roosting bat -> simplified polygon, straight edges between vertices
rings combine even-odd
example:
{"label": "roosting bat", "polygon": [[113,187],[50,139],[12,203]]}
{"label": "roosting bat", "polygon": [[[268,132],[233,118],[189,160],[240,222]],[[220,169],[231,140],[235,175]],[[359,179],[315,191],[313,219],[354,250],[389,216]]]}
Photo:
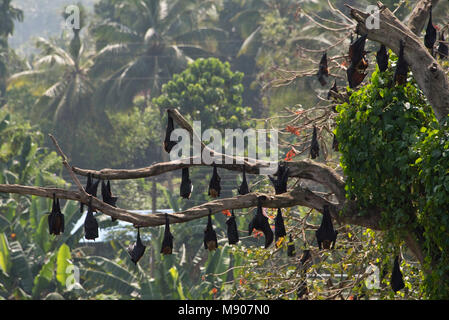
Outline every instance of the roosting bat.
{"label": "roosting bat", "polygon": [[329,89],[327,97],[328,101],[329,100],[331,99],[333,94],[338,94],[339,92],[337,87],[336,80],[334,80],[333,86]]}
{"label": "roosting bat", "polygon": [[424,43],[426,47],[427,48],[428,48],[431,55],[433,55],[433,50],[436,39],[437,33],[435,27],[433,26],[432,19],[432,6],[430,6],[429,17],[428,26],[427,24],[426,33],[424,39]]}
{"label": "roosting bat", "polygon": [[397,63],[396,68],[394,75],[394,82],[399,85],[405,85],[407,81],[407,75],[409,67],[408,63],[407,62],[404,57],[404,44],[402,40],[400,42],[400,50]]}
{"label": "roosting bat", "polygon": [[170,228],[169,221],[167,213],[165,215],[165,221],[166,219],[165,226],[164,236],[163,240],[160,254],[161,253],[165,255],[170,254],[172,254],[173,246],[173,240],[174,238],[170,231]]}
{"label": "roosting bat", "polygon": [[212,177],[210,181],[208,195],[212,197],[212,198],[216,198],[220,196],[221,187],[220,185],[220,181],[221,179],[217,172],[217,168],[215,164],[213,166],[213,173]]}
{"label": "roosting bat", "polygon": [[[118,199],[118,197],[115,197],[112,195],[110,182],[108,179],[107,183],[104,183],[104,181],[102,181],[101,186],[101,190],[103,202],[104,202],[114,207],[116,207],[116,203]],[[113,217],[111,217],[112,221],[116,221],[117,219]]]}
{"label": "roosting bat", "polygon": [[307,249],[303,251],[303,255],[301,256],[300,261],[301,264],[305,264],[305,262],[311,258],[310,250]]}
{"label": "roosting bat", "polygon": [[84,222],[85,238],[89,240],[93,240],[97,238],[98,238],[98,223],[95,217],[93,215],[92,200],[90,197],[87,214]]}
{"label": "roosting bat", "polygon": [[449,55],[449,50],[448,45],[444,43],[445,39],[444,36],[444,32],[442,32],[440,36],[440,41],[438,49],[438,54],[439,52],[440,59],[447,59]]}
{"label": "roosting bat", "polygon": [[332,149],[337,152],[339,151],[339,146],[338,141],[335,134],[333,134],[333,136]]}
{"label": "roosting bat", "polygon": [[391,281],[391,287],[394,292],[396,292],[404,288],[405,286],[404,282],[403,281],[403,276],[399,266],[399,257],[397,256],[396,255],[393,268],[390,283]]}
{"label": "roosting bat", "polygon": [[[95,197],[97,197],[97,191],[100,180],[101,179],[97,180],[94,184],[93,181],[92,174],[88,172],[86,185],[85,189],[86,193],[87,193]],[[80,203],[80,212],[83,213],[84,206],[83,203]]]}
{"label": "roosting bat", "polygon": [[261,201],[266,199],[265,195],[260,197],[258,197],[258,204],[256,214],[252,220],[250,221],[248,229],[250,235],[252,234],[253,230],[254,229],[258,230],[264,233],[265,239],[265,248],[268,248],[269,246],[273,241],[273,232],[269,224],[268,219],[263,213],[263,211]]}
{"label": "roosting bat", "polygon": [[178,142],[172,141],[170,139],[171,134],[174,130],[174,124],[173,119],[169,114],[168,117],[168,121],[166,129],[166,133],[164,143],[164,150],[169,154],[172,149],[177,143]]}
{"label": "roosting bat", "polygon": [[239,242],[239,238],[237,226],[235,218],[234,212],[232,209],[231,217],[226,221],[227,227],[227,232],[228,242],[230,245],[235,244]]}
{"label": "roosting bat", "polygon": [[319,68],[317,73],[318,79],[321,85],[324,86],[328,83],[324,77],[326,76],[327,78],[329,75],[327,57],[327,53],[325,52],[322,57],[319,64]]}
{"label": "roosting bat", "polygon": [[284,222],[282,215],[282,211],[281,208],[278,208],[278,212],[275,218],[275,241],[277,242],[279,238],[284,237],[286,236],[286,232]]}
{"label": "roosting bat", "polygon": [[384,72],[386,71],[388,67],[389,55],[386,49],[385,45],[382,44],[379,50],[376,55],[376,59],[380,72]]}
{"label": "roosting bat", "polygon": [[276,178],[272,177],[273,176],[268,176],[273,185],[275,189],[275,194],[281,194],[287,192],[287,185],[289,172],[289,168],[284,164],[279,163],[278,166],[277,174]]}
{"label": "roosting bat", "polygon": [[319,155],[319,146],[317,138],[317,129],[315,125],[313,127],[313,132],[311,146],[310,153],[311,159],[314,159],[318,157]]}
{"label": "roosting bat", "polygon": [[243,174],[242,178],[242,182],[239,188],[238,187],[238,192],[240,195],[244,195],[250,193],[250,192],[246,178],[246,170],[244,164],[242,170]]}
{"label": "roosting bat", "polygon": [[187,167],[182,169],[182,179],[180,187],[180,196],[185,199],[189,199],[191,195],[192,189],[193,191],[193,186],[191,181],[189,177],[189,168]]}
{"label": "roosting bat", "polygon": [[295,246],[291,235],[289,235],[289,241],[287,245],[287,255],[290,257],[294,257],[296,255]]}
{"label": "roosting bat", "polygon": [[213,228],[211,217],[211,210],[209,209],[208,221],[206,229],[204,231],[204,246],[206,250],[212,251],[217,249],[218,245],[216,233]]}
{"label": "roosting bat", "polygon": [[53,194],[53,198],[52,209],[48,217],[49,232],[50,234],[59,235],[60,233],[64,233],[64,216],[61,211],[60,206],[59,199],[58,197],[57,199],[55,194]]}
{"label": "roosting bat", "polygon": [[316,236],[319,248],[320,249],[324,248],[325,249],[334,249],[336,239],[338,232],[334,230],[328,206],[325,205],[321,224],[319,228],[316,232]]}
{"label": "roosting bat", "polygon": [[367,74],[365,71],[368,67],[368,63],[365,58],[366,52],[364,49],[367,35],[365,34],[359,38],[354,41],[350,46],[349,51],[350,66],[347,70],[347,76],[350,88],[355,88],[363,81]]}
{"label": "roosting bat", "polygon": [[104,202],[114,207],[116,207],[116,202],[118,199],[118,197],[115,197],[112,195],[110,182],[108,179],[107,183],[104,183],[104,181],[102,181],[101,188],[101,190],[103,201]]}
{"label": "roosting bat", "polygon": [[146,247],[142,242],[140,236],[140,229],[138,226],[137,238],[136,242],[132,244],[129,245],[127,249],[128,253],[130,256],[132,261],[136,264],[144,254]]}

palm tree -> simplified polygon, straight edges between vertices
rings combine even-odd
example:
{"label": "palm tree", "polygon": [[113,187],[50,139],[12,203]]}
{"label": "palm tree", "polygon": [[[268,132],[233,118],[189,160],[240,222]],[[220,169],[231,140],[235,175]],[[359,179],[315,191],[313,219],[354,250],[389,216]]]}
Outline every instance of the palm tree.
{"label": "palm tree", "polygon": [[89,70],[92,64],[91,55],[85,51],[85,47],[80,38],[80,32],[83,26],[83,18],[79,29],[73,29],[73,36],[67,48],[60,46],[54,42],[40,37],[36,40],[36,46],[42,51],[42,56],[33,63],[35,68],[12,75],[9,79],[9,85],[11,86],[22,81],[43,84],[46,88],[37,101],[33,113],[34,118],[43,121],[49,120],[51,130],[56,132],[58,139],[65,143],[67,152],[70,156],[76,147],[75,142],[86,141],[80,137],[84,133],[79,129],[88,121],[108,120],[103,110],[93,107],[92,98],[94,91],[94,86],[89,76]]}
{"label": "palm tree", "polygon": [[8,46],[7,37],[13,34],[14,30],[14,21],[23,22],[23,11],[11,5],[11,0],[0,0],[0,108],[5,102],[3,98],[6,90],[7,69],[8,61],[7,63],[8,55]]}
{"label": "palm tree", "polygon": [[97,14],[101,16],[103,20],[93,28],[93,33],[96,38],[98,51],[92,71],[93,76],[101,78],[102,82],[97,93],[96,103],[101,103],[113,107],[127,108],[132,105],[132,101],[135,95],[142,92],[155,97],[160,93],[161,85],[170,78],[172,74],[179,72],[192,60],[191,56],[206,55],[214,49],[214,39],[223,36],[224,32],[218,28],[198,28],[198,17],[207,11],[209,2],[202,2],[200,7],[198,0],[178,0],[174,1],[162,0],[129,0],[117,2],[113,0],[102,0],[96,7]]}

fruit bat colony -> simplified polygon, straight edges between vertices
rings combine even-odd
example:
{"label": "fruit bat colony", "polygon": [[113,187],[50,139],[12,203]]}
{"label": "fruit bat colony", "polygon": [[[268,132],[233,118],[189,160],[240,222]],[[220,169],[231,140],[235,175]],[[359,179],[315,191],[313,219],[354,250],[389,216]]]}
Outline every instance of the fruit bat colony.
{"label": "fruit bat colony", "polygon": [[[92,240],[98,238],[98,224],[92,206],[92,197],[97,197],[98,186],[101,180],[101,190],[103,202],[115,207],[118,198],[112,195],[110,181],[105,182],[100,179],[93,183],[92,173],[88,173],[85,190],[90,196],[87,213],[84,223],[85,239]],[[360,35],[354,42],[351,36],[348,58],[347,79],[350,88],[355,88],[361,84],[367,75],[368,62],[366,56],[365,46],[367,35]],[[266,198],[262,195],[258,200],[256,213],[248,225],[249,236],[257,229],[265,235],[265,248],[269,247],[275,237],[276,241],[287,236],[281,208],[278,208],[278,212],[274,220],[274,234],[270,225],[268,217],[263,212],[262,203]],[[448,46],[445,42],[444,31],[440,32],[437,42],[437,31],[432,21],[432,9],[431,9],[424,39],[424,45],[433,56],[439,55],[440,59],[447,59],[449,54]],[[319,249],[334,249],[338,232],[334,229],[328,206],[324,206],[321,224],[315,234]],[[53,193],[52,209],[48,216],[49,234],[58,235],[64,232],[64,216],[61,211],[59,200]],[[403,85],[407,83],[407,75],[409,66],[405,58],[406,45],[402,39],[399,44],[399,52],[393,79],[393,83],[397,85]],[[281,194],[287,192],[287,184],[289,173],[288,165],[279,163],[276,177],[268,176],[274,187],[275,194]],[[207,223],[204,233],[204,249],[211,251],[216,250],[218,246],[217,235],[213,227],[210,208]],[[390,281],[392,290],[396,292],[405,287],[402,274],[399,265],[399,257],[396,255]],[[128,252],[133,262],[137,263],[143,255],[146,247],[140,237],[140,228],[138,228],[136,242],[128,246]],[[169,215],[165,214],[165,229],[161,249],[161,254],[173,254],[173,236],[170,231]],[[239,243],[239,235],[234,210],[226,222],[228,243],[232,245]],[[189,168],[183,168],[180,190],[180,196],[185,199],[189,199],[193,189],[192,182],[189,177]],[[213,171],[209,186],[208,194],[213,198],[220,197],[221,187],[216,165],[213,163]],[[376,61],[380,72],[385,72],[389,65],[389,54],[386,46],[382,44],[376,54]],[[317,74],[319,82],[322,86],[326,85],[329,74],[327,53],[325,51],[320,61]],[[177,143],[169,138],[174,130],[173,119],[169,114],[163,146],[166,152],[170,152]],[[313,131],[310,149],[310,157],[315,160],[319,155],[319,146],[317,134],[317,127],[313,125]],[[248,186],[245,165],[242,169],[242,182],[237,191],[239,195],[245,195],[251,192]],[[296,255],[293,239],[290,234],[287,244],[287,255],[291,257]],[[304,264],[312,258],[310,249],[305,249],[300,260],[300,264]],[[328,93],[328,99],[339,93],[335,79]],[[332,146],[333,150],[338,151],[338,142],[334,133]],[[80,211],[83,212],[83,203],[80,203]],[[298,288],[302,293],[306,288]]]}

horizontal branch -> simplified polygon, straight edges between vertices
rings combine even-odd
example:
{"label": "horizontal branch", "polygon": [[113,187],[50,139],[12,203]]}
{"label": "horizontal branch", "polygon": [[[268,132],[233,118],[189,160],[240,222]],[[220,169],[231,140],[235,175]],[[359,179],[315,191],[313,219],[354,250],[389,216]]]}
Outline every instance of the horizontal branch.
{"label": "horizontal branch", "polygon": [[[368,227],[374,229],[378,229],[378,218],[369,216],[358,217],[351,207],[346,208],[344,216],[338,214],[340,208],[335,204],[326,200],[309,190],[299,187],[297,187],[289,192],[280,195],[257,193],[257,192],[235,197],[219,199],[175,213],[168,215],[170,223],[182,223],[198,219],[207,216],[210,208],[212,215],[223,210],[243,209],[257,206],[259,196],[264,196],[267,198],[262,203],[263,207],[270,208],[282,208],[298,206],[305,206],[316,210],[322,213],[324,205],[328,205],[332,216],[340,223],[348,223]],[[165,222],[165,213],[155,213],[148,215],[130,212],[126,210],[113,207],[105,203],[96,197],[92,197],[92,207],[97,210],[116,219],[131,223],[136,226],[147,227],[163,225]],[[16,185],[0,184],[0,192],[52,198],[54,193],[57,198],[83,202],[79,191],[72,191],[56,188],[35,187]]]}
{"label": "horizontal branch", "polygon": [[[179,170],[186,167],[205,166],[212,166],[212,164],[207,164],[202,161],[198,164],[195,164],[195,158],[189,158],[189,163],[183,160],[177,160],[168,162],[158,163],[148,167],[136,169],[113,169],[91,170],[72,167],[73,172],[82,176],[86,176],[90,173],[95,178],[106,180],[113,180],[130,179],[145,178],[159,175],[171,171]],[[343,178],[333,169],[323,164],[308,159],[300,161],[284,162],[289,168],[289,177],[293,177],[311,180],[328,187],[336,196],[341,204],[345,198],[344,182]],[[224,163],[220,164],[216,164],[217,167],[233,171],[242,172],[244,166],[247,173],[252,174],[259,174],[259,168],[266,165],[266,162],[260,161],[253,163],[247,161],[243,164],[235,164],[237,163],[228,164]]]}

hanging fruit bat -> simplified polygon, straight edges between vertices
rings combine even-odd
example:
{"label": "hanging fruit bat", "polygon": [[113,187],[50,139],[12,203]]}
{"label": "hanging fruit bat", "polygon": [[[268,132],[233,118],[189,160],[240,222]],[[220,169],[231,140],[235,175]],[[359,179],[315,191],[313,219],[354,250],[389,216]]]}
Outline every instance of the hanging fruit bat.
{"label": "hanging fruit bat", "polygon": [[[110,181],[108,180],[106,184],[102,180],[101,186],[101,190],[103,201],[104,202],[114,207],[116,207],[116,203],[118,199],[118,197],[115,197],[112,195]],[[111,218],[113,222],[117,220],[116,218],[112,217]]]}
{"label": "hanging fruit bat", "polygon": [[261,196],[259,197],[258,198],[258,204],[256,214],[252,220],[250,221],[248,229],[249,233],[249,235],[251,235],[254,229],[258,230],[264,233],[265,239],[265,248],[268,248],[273,241],[273,232],[269,224],[268,219],[263,213],[263,211],[261,201],[267,198],[265,196]]}
{"label": "hanging fruit bat", "polygon": [[328,206],[326,204],[323,208],[324,210],[321,224],[319,228],[316,232],[316,236],[319,248],[320,249],[324,248],[325,249],[334,249],[336,239],[338,232],[334,230]]}
{"label": "hanging fruit bat", "polygon": [[311,159],[314,159],[318,157],[319,155],[319,146],[317,138],[317,129],[315,125],[313,127],[313,132],[311,146],[310,153]]}
{"label": "hanging fruit bat", "polygon": [[165,255],[170,254],[172,254],[173,248],[173,236],[170,231],[170,226],[168,216],[166,212],[165,217],[165,221],[166,219],[165,226],[164,236],[163,240],[160,254],[161,253]]}
{"label": "hanging fruit bat", "polygon": [[284,164],[278,163],[277,177],[275,178],[271,176],[268,176],[273,185],[275,189],[275,194],[281,194],[287,192],[287,185],[289,172],[289,168]]}
{"label": "hanging fruit bat", "polygon": [[50,234],[59,235],[60,233],[64,233],[64,216],[61,211],[60,207],[59,198],[56,198],[56,196],[54,192],[53,197],[52,209],[48,217],[49,232]]}
{"label": "hanging fruit bat", "polygon": [[216,198],[220,196],[221,187],[220,185],[220,181],[221,179],[217,172],[217,168],[215,164],[213,166],[213,173],[212,177],[210,181],[208,195],[212,197],[212,198]]}
{"label": "hanging fruit bat", "polygon": [[140,229],[138,226],[137,238],[136,242],[132,244],[129,245],[127,249],[128,253],[130,256],[132,261],[136,264],[144,254],[146,247],[142,242],[140,236]]}
{"label": "hanging fruit bat", "polygon": [[385,45],[382,44],[379,50],[376,55],[376,59],[379,69],[380,72],[384,72],[386,71],[388,67],[389,55],[386,49]]}
{"label": "hanging fruit bat", "polygon": [[[87,177],[87,181],[85,189],[86,193],[87,193],[95,197],[97,197],[97,191],[100,180],[99,178],[94,184],[93,181],[92,174],[90,173],[88,173]],[[83,203],[80,203],[80,213],[83,213],[84,205]]]}
{"label": "hanging fruit bat", "polygon": [[438,49],[438,54],[439,52],[440,59],[447,59],[449,55],[449,50],[448,45],[444,43],[445,39],[444,36],[444,32],[442,32],[440,36],[440,41]]}
{"label": "hanging fruit bat", "polygon": [[339,146],[338,141],[335,134],[333,134],[333,136],[332,149],[337,152],[339,151]]}
{"label": "hanging fruit bat", "polygon": [[391,287],[394,292],[396,292],[404,288],[405,286],[404,282],[403,281],[403,276],[399,266],[399,257],[397,256],[396,255],[393,268],[390,283],[391,281]]}
{"label": "hanging fruit bat", "polygon": [[407,75],[409,66],[404,57],[404,44],[402,40],[400,42],[400,50],[397,63],[396,68],[394,75],[394,82],[399,85],[405,85],[407,81]]}
{"label": "hanging fruit bat", "polygon": [[327,99],[330,100],[333,96],[334,95],[339,93],[336,82],[336,80],[334,80],[333,85],[329,90],[328,92]]}
{"label": "hanging fruit bat", "polygon": [[324,76],[328,77],[329,75],[327,57],[327,53],[325,52],[322,57],[319,64],[319,68],[317,73],[318,79],[321,85],[324,86],[328,83],[324,77]]}
{"label": "hanging fruit bat", "polygon": [[239,188],[238,187],[238,192],[240,195],[244,195],[250,193],[250,192],[246,178],[246,172],[245,165],[243,165],[243,169],[242,170],[243,174],[242,178],[242,182]]}
{"label": "hanging fruit bat", "polygon": [[92,198],[90,198],[88,208],[87,214],[84,222],[85,238],[89,240],[93,240],[97,238],[98,238],[98,223],[96,219],[93,215],[92,200]]}
{"label": "hanging fruit bat", "polygon": [[275,218],[275,241],[277,242],[279,238],[284,237],[286,236],[286,232],[284,222],[282,215],[282,211],[281,208],[278,208],[278,212]]}
{"label": "hanging fruit bat", "polygon": [[178,142],[172,141],[170,139],[171,134],[174,130],[174,124],[173,119],[169,114],[168,117],[168,121],[166,129],[166,133],[164,141],[164,150],[169,154],[172,149],[177,143]]}
{"label": "hanging fruit bat", "polygon": [[368,63],[365,57],[366,53],[364,49],[367,35],[365,34],[359,38],[354,41],[350,46],[349,51],[350,66],[347,70],[347,76],[350,88],[355,88],[363,81],[367,74],[365,71],[368,67]]}
{"label": "hanging fruit bat", "polygon": [[211,217],[211,210],[209,209],[208,221],[206,229],[204,231],[204,246],[206,250],[212,251],[217,249],[218,245],[216,233],[213,228]]}
{"label": "hanging fruit bat", "polygon": [[303,255],[301,256],[300,261],[301,264],[305,264],[305,262],[311,258],[310,250],[307,249],[303,251]]}
{"label": "hanging fruit bat", "polygon": [[429,51],[432,56],[433,54],[433,50],[436,39],[437,33],[435,28],[432,22],[432,6],[430,6],[429,17],[428,24],[426,29],[426,33],[424,39],[424,43],[426,47]]}
{"label": "hanging fruit bat", "polygon": [[232,213],[230,218],[226,221],[227,227],[227,232],[228,242],[230,245],[235,244],[239,242],[239,238],[237,226],[235,218],[234,212],[232,209]]}
{"label": "hanging fruit bat", "polygon": [[182,179],[180,187],[180,196],[185,199],[189,199],[191,195],[192,189],[193,191],[193,186],[191,181],[189,177],[189,168],[187,167],[182,169]]}
{"label": "hanging fruit bat", "polygon": [[289,241],[287,245],[287,255],[290,257],[294,257],[296,255],[295,246],[291,235],[289,235]]}

